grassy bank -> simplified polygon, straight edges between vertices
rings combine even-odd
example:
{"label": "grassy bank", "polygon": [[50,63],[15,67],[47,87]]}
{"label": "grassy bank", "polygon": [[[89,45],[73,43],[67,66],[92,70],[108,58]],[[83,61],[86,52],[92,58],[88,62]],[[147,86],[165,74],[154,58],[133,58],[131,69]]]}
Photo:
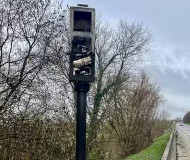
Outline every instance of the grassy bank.
{"label": "grassy bank", "polygon": [[154,143],[150,146],[144,150],[134,155],[129,156],[126,160],[160,160],[164,151],[170,136],[170,134],[168,133],[166,134],[165,134],[155,139]]}

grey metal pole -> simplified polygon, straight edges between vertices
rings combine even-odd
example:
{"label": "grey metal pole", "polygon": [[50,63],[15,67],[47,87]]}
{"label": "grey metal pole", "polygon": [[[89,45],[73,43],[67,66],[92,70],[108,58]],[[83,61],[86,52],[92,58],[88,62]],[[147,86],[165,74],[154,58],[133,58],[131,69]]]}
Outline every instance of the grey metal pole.
{"label": "grey metal pole", "polygon": [[75,90],[77,93],[77,113],[76,118],[77,122],[76,127],[76,160],[86,160],[86,95],[89,90],[90,84],[87,82],[79,82],[75,83]]}

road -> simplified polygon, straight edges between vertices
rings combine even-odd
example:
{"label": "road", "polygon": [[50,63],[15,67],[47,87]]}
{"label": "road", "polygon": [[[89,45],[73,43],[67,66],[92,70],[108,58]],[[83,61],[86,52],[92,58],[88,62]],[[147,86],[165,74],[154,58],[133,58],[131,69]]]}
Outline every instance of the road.
{"label": "road", "polygon": [[183,126],[179,126],[177,123],[176,128],[177,132],[178,131],[177,147],[178,160],[190,160],[190,125],[187,125],[183,124]]}

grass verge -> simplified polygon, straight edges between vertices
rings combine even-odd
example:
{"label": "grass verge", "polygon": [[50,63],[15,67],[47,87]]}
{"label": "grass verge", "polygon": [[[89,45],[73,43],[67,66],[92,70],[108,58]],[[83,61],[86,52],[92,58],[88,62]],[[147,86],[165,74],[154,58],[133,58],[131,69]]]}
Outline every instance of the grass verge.
{"label": "grass verge", "polygon": [[170,134],[168,133],[165,134],[155,139],[154,143],[150,146],[144,150],[136,154],[130,156],[125,160],[160,160],[162,156],[166,146],[170,137]]}

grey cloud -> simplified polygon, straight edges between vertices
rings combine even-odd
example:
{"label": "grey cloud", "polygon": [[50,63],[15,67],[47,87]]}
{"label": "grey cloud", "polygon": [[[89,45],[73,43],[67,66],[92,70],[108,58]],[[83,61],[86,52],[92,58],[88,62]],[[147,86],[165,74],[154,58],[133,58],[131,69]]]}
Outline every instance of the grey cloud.
{"label": "grey cloud", "polygon": [[171,103],[167,103],[167,105],[165,105],[164,109],[168,111],[171,115],[171,119],[172,118],[180,117],[183,118],[183,117],[188,110],[187,107],[184,107],[180,105],[178,105]]}
{"label": "grey cloud", "polygon": [[[171,94],[179,95],[183,95],[186,96],[190,94],[190,79],[188,78],[185,78],[183,74],[179,71],[174,69],[169,68],[162,68],[162,66],[154,65],[150,65],[152,66],[147,67],[151,73],[153,77],[152,77],[161,87],[162,88],[167,92]],[[190,71],[186,70],[185,74],[186,73],[188,77],[190,77]]]}
{"label": "grey cloud", "polygon": [[171,114],[172,118],[179,117],[177,116],[183,117],[186,112],[190,110],[190,97],[189,99],[190,91],[190,71],[188,70],[183,71],[185,72],[186,78],[179,70],[175,70],[175,68],[164,67],[159,65],[152,65],[154,64],[145,67],[147,68],[145,69],[149,70],[151,77],[161,88],[162,92],[167,100],[166,104],[163,107]]}

